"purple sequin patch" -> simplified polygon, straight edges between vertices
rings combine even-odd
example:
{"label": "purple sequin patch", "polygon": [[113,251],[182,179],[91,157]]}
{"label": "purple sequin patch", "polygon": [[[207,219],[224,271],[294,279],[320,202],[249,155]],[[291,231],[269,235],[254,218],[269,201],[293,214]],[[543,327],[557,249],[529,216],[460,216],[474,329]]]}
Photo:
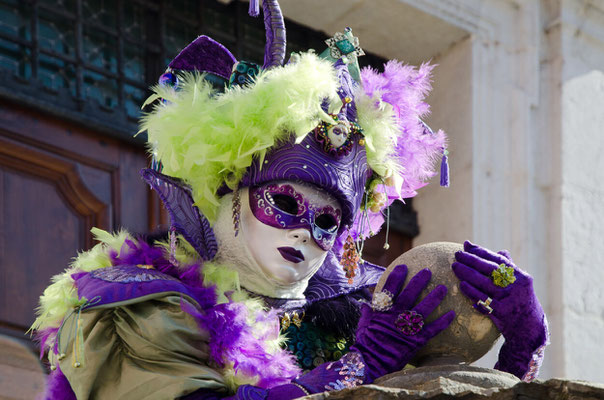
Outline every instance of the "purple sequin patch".
{"label": "purple sequin patch", "polygon": [[522,378],[522,381],[526,382],[530,382],[534,380],[537,376],[539,372],[540,366],[542,365],[544,354],[544,352],[546,345],[542,345],[532,355],[531,360],[529,364],[528,370]]}
{"label": "purple sequin patch", "polygon": [[335,371],[337,371],[340,377],[334,381],[328,383],[324,388],[329,391],[334,390],[340,390],[348,388],[352,388],[363,384],[365,377],[365,365],[360,355],[355,352],[350,352],[345,355],[338,361],[333,363],[326,368],[329,370],[335,365],[336,366]]}
{"label": "purple sequin patch", "polygon": [[[330,206],[316,207],[305,199],[303,195],[299,193],[291,186],[287,184],[269,184],[250,188],[249,195],[250,208],[257,219],[267,225],[281,229],[307,228],[311,233],[314,240],[320,248],[326,251],[330,249],[336,239],[341,219],[341,211]],[[293,207],[293,210],[285,210],[274,200],[278,196],[284,196]],[[316,222],[323,216],[329,217],[327,221],[332,221],[331,226],[321,228]]]}
{"label": "purple sequin patch", "polygon": [[139,266],[129,265],[130,266],[125,266],[101,268],[90,272],[90,276],[99,279],[110,282],[128,283],[137,282],[147,282],[155,280],[164,280],[179,281],[171,276],[163,273],[154,269],[149,268],[149,266],[143,265]]}
{"label": "purple sequin patch", "polygon": [[407,310],[398,315],[395,325],[403,334],[410,336],[417,334],[423,327],[424,323],[422,315],[414,311]]}

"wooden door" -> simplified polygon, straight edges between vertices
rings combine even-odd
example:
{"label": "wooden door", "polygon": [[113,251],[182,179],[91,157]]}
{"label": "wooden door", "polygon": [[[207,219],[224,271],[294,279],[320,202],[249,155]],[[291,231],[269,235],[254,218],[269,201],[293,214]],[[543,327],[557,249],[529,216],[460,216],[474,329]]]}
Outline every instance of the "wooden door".
{"label": "wooden door", "polygon": [[132,232],[146,232],[157,227],[160,221],[159,203],[139,176],[139,171],[148,164],[143,146],[114,139],[60,119],[12,104],[0,104],[0,332],[25,340],[24,333],[33,321],[39,296],[49,283],[52,276],[63,271],[79,251],[90,248],[94,244],[90,229],[95,226],[109,230],[125,227]]}

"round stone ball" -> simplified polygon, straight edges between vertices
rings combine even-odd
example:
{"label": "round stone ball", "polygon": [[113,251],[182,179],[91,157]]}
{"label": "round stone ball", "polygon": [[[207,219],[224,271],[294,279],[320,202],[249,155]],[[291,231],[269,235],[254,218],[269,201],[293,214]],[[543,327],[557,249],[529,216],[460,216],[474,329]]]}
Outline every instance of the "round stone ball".
{"label": "round stone ball", "polygon": [[473,303],[459,290],[459,280],[453,272],[451,266],[455,259],[455,252],[463,250],[463,246],[457,243],[445,242],[434,242],[413,248],[400,256],[387,268],[377,285],[375,291],[381,290],[390,272],[398,265],[403,264],[407,265],[409,271],[406,279],[405,286],[416,273],[425,268],[429,268],[433,274],[428,287],[420,294],[420,301],[439,284],[447,286],[448,292],[441,304],[424,320],[428,324],[451,309],[456,312],[456,316],[449,327],[430,340],[427,345],[420,349],[410,364],[416,366],[440,365],[445,364],[469,364],[479,359],[490,350],[501,334],[492,322],[489,317],[480,313],[473,307]]}

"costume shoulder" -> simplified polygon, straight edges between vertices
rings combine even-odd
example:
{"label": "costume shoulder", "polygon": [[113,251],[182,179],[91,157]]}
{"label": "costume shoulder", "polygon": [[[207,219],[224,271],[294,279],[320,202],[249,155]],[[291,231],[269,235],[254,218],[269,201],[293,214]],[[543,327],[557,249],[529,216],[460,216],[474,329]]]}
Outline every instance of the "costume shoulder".
{"label": "costume shoulder", "polygon": [[49,354],[51,365],[65,377],[76,398],[129,399],[169,399],[178,398],[202,389],[211,390],[228,394],[223,372],[211,366],[209,344],[211,340],[209,331],[200,329],[196,318],[182,310],[186,307],[194,307],[189,298],[173,293],[167,293],[146,300],[124,304],[113,304],[108,307],[91,304],[82,308],[67,316],[57,334],[55,346],[56,351]]}
{"label": "costume shoulder", "polygon": [[[78,398],[176,398],[202,388],[226,392],[225,380],[222,372],[209,366],[209,355],[210,332],[201,328],[194,314],[216,306],[216,287],[202,285],[200,261],[180,245],[178,254],[171,254],[167,243],[151,245],[124,232],[113,235],[98,229],[92,229],[99,243],[90,250],[79,255],[65,272],[56,276],[41,298],[38,318],[32,328],[36,329],[43,348],[47,349],[53,372],[60,375],[68,384],[63,386]],[[55,393],[56,387],[48,387],[48,393]]]}
{"label": "costume shoulder", "polygon": [[[62,273],[53,277],[52,283],[44,292],[40,298],[40,305],[37,311],[38,317],[32,326],[32,330],[43,331],[49,329],[57,329],[68,313],[77,307],[88,306],[94,297],[101,296],[101,299],[94,299],[95,306],[129,300],[158,292],[174,291],[189,294],[192,290],[178,276],[185,275],[194,283],[195,279],[191,271],[199,272],[200,266],[191,255],[195,251],[191,249],[187,258],[186,269],[179,265],[186,255],[181,255],[179,260],[175,258],[170,262],[166,243],[150,245],[133,237],[125,231],[112,234],[93,227],[92,232],[99,243],[90,250],[79,254],[70,266]],[[199,273],[196,280],[201,280]]]}
{"label": "costume shoulder", "polygon": [[[262,302],[249,296],[239,288],[237,274],[223,266],[202,261],[190,244],[179,235],[173,248],[169,242],[151,245],[124,232],[113,235],[95,228],[93,232],[100,243],[89,251],[81,254],[65,272],[55,277],[41,298],[38,318],[33,326],[54,367],[78,398],[177,398],[202,388],[222,392],[232,392],[241,384],[250,383],[265,387],[288,382],[299,373],[292,357],[278,345],[284,340],[279,335],[277,313],[265,311]],[[240,349],[256,349],[244,354]]]}

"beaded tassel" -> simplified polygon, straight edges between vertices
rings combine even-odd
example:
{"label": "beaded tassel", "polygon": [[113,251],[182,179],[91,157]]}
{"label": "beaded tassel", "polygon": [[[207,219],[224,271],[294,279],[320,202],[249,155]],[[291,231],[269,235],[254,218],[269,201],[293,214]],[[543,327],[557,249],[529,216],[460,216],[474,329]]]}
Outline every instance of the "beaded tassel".
{"label": "beaded tassel", "polygon": [[353,283],[353,279],[356,275],[356,270],[358,267],[358,263],[360,259],[356,249],[356,246],[350,234],[347,238],[343,247],[343,252],[341,262],[346,273],[346,277],[348,278],[348,283],[351,284]]}
{"label": "beaded tassel", "polygon": [[232,217],[234,232],[234,237],[238,236],[240,225],[240,207],[241,209],[240,193],[238,189],[236,189],[233,196],[232,203]]}
{"label": "beaded tassel", "polygon": [[261,0],[250,0],[249,5],[248,11],[248,15],[252,16],[253,17],[257,17],[259,14],[259,1]]}
{"label": "beaded tassel", "polygon": [[178,260],[176,259],[177,241],[175,230],[176,229],[172,228],[171,227],[169,235],[170,245],[170,251],[169,260],[172,265],[177,266],[178,266]]}
{"label": "beaded tassel", "polygon": [[449,171],[448,156],[448,150],[444,149],[443,150],[443,154],[441,162],[440,179],[440,186],[445,187],[449,187],[450,185]]}

